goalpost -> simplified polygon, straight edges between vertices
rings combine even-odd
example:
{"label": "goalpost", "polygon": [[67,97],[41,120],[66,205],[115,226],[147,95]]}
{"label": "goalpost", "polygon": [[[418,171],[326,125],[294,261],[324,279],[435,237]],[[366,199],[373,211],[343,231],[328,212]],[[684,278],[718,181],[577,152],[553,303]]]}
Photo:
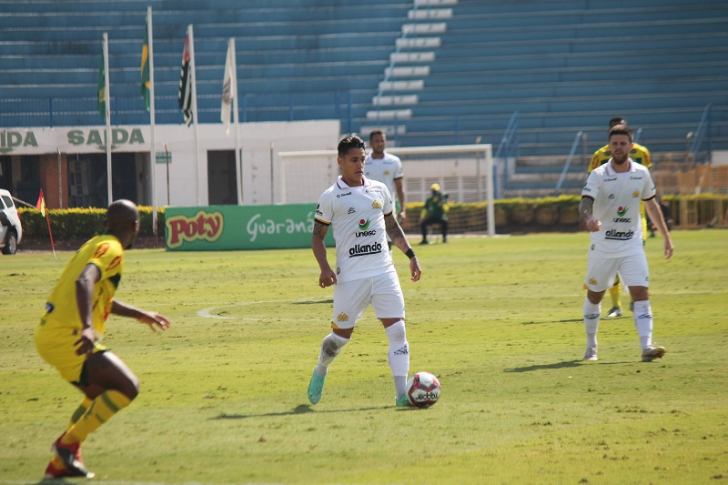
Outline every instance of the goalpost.
{"label": "goalpost", "polygon": [[[404,188],[407,202],[424,202],[430,194],[430,186],[437,182],[444,192],[448,194],[450,203],[486,202],[484,218],[485,224],[480,221],[453,221],[454,213],[450,212],[450,226],[457,222],[462,224],[452,228],[456,231],[475,232],[487,228],[487,236],[495,236],[494,183],[492,145],[488,144],[388,148],[387,152],[400,157],[404,168]],[[278,172],[274,178],[276,185],[274,199],[277,203],[316,203],[322,192],[333,184],[339,174],[336,150],[316,150],[277,152],[275,166]],[[412,228],[409,215],[403,226]]]}

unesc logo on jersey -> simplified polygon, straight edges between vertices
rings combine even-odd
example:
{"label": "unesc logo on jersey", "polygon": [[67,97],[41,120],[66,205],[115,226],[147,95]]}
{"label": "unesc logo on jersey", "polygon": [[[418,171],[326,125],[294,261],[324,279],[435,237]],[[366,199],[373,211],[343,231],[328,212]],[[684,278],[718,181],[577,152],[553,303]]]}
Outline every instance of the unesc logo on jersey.
{"label": "unesc logo on jersey", "polygon": [[368,230],[370,224],[370,220],[360,219],[358,226],[360,231],[355,232],[355,237],[361,237],[372,236],[377,234],[377,230]]}
{"label": "unesc logo on jersey", "polygon": [[201,209],[195,216],[189,217],[182,215],[171,217],[166,220],[167,231],[167,246],[172,249],[180,247],[185,242],[192,242],[200,239],[210,242],[214,242],[222,235],[224,224],[224,218],[221,212],[207,213]]}
{"label": "unesc logo on jersey", "polygon": [[628,211],[628,207],[620,207],[617,209],[617,213],[618,217],[613,218],[614,223],[615,222],[622,223],[631,223],[631,219],[632,218],[624,217]]}

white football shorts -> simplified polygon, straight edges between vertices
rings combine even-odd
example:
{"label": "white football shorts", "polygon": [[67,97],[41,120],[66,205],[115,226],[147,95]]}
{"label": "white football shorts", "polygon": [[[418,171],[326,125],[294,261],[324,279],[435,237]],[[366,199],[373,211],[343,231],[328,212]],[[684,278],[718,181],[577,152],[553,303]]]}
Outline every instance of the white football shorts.
{"label": "white football shorts", "polygon": [[612,287],[617,273],[619,272],[622,283],[628,287],[635,286],[649,287],[649,269],[645,253],[642,251],[626,256],[618,257],[605,257],[603,253],[598,253],[594,251],[590,251],[588,256],[587,273],[585,284],[591,291],[600,292]]}
{"label": "white football shorts", "polygon": [[377,276],[338,283],[334,286],[333,321],[334,328],[348,329],[353,327],[361,318],[370,302],[377,318],[405,318],[404,300],[397,273],[392,271]]}

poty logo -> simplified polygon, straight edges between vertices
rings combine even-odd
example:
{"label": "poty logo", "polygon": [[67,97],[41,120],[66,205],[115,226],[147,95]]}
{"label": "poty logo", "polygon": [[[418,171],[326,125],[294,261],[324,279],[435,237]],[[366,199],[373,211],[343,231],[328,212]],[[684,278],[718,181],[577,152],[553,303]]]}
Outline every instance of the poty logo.
{"label": "poty logo", "polygon": [[380,202],[378,201],[374,201],[372,204],[372,208],[381,208],[382,206]]}
{"label": "poty logo", "polygon": [[592,278],[589,279],[589,284],[593,285],[597,285],[598,283],[596,279]]}
{"label": "poty logo", "polygon": [[207,213],[201,209],[195,216],[189,217],[182,215],[168,218],[166,222],[167,230],[167,246],[170,248],[178,248],[185,242],[192,242],[198,240],[204,240],[210,242],[214,242],[222,235],[224,224],[224,218],[221,212]]}
{"label": "poty logo", "polygon": [[634,193],[633,191],[632,197],[634,198],[638,198],[640,196],[640,192],[639,191],[635,191]]}
{"label": "poty logo", "polygon": [[349,316],[342,312],[337,317],[337,321],[341,322],[345,322],[349,321]]}
{"label": "poty logo", "polygon": [[359,229],[363,231],[367,230],[371,221],[367,220],[361,219],[359,222]]}
{"label": "poty logo", "polygon": [[618,216],[622,217],[627,213],[628,209],[628,207],[619,207],[617,210],[617,212]]}

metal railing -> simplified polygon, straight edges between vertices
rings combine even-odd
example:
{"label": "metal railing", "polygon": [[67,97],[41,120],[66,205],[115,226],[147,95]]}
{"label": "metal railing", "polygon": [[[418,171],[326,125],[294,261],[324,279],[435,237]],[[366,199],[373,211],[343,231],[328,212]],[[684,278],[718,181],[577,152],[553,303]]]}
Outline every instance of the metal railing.
{"label": "metal railing", "polygon": [[565,179],[571,164],[573,158],[580,141],[582,137],[582,131],[578,131],[576,135],[572,144],[570,152],[565,163],[560,177],[556,185],[555,190],[560,190]]}
{"label": "metal railing", "polygon": [[709,158],[711,150],[710,142],[711,116],[712,104],[708,104],[704,110],[698,127],[694,133],[689,151],[689,161],[697,162],[701,162],[699,155],[702,144],[705,138],[707,147],[706,150],[706,160],[701,160],[706,162],[708,157]]}
{"label": "metal railing", "polygon": [[[495,154],[493,158],[496,165],[496,171],[501,166],[502,174],[502,183],[497,184],[496,194],[496,198],[500,198],[502,188],[508,188],[509,178],[515,170],[515,164],[518,157],[518,140],[519,118],[519,112],[515,111],[512,115],[501,139]],[[495,179],[501,181],[501,176]]]}
{"label": "metal railing", "polygon": [[[292,93],[283,97],[279,94],[246,94],[241,97],[239,117],[242,122],[267,121],[285,121],[319,119],[339,119],[343,128],[347,127],[350,133],[353,126],[353,94],[351,90],[322,92]],[[97,97],[66,98],[49,97],[45,98],[28,98],[0,99],[0,128],[83,126],[100,125],[104,123],[97,110]],[[145,111],[141,96],[111,96],[111,120],[113,125],[144,125],[149,123],[149,114]],[[156,96],[156,124],[182,124],[183,118],[177,104],[177,96]],[[220,95],[202,95],[198,96],[199,104],[198,116],[201,123],[218,123],[220,118]]]}

